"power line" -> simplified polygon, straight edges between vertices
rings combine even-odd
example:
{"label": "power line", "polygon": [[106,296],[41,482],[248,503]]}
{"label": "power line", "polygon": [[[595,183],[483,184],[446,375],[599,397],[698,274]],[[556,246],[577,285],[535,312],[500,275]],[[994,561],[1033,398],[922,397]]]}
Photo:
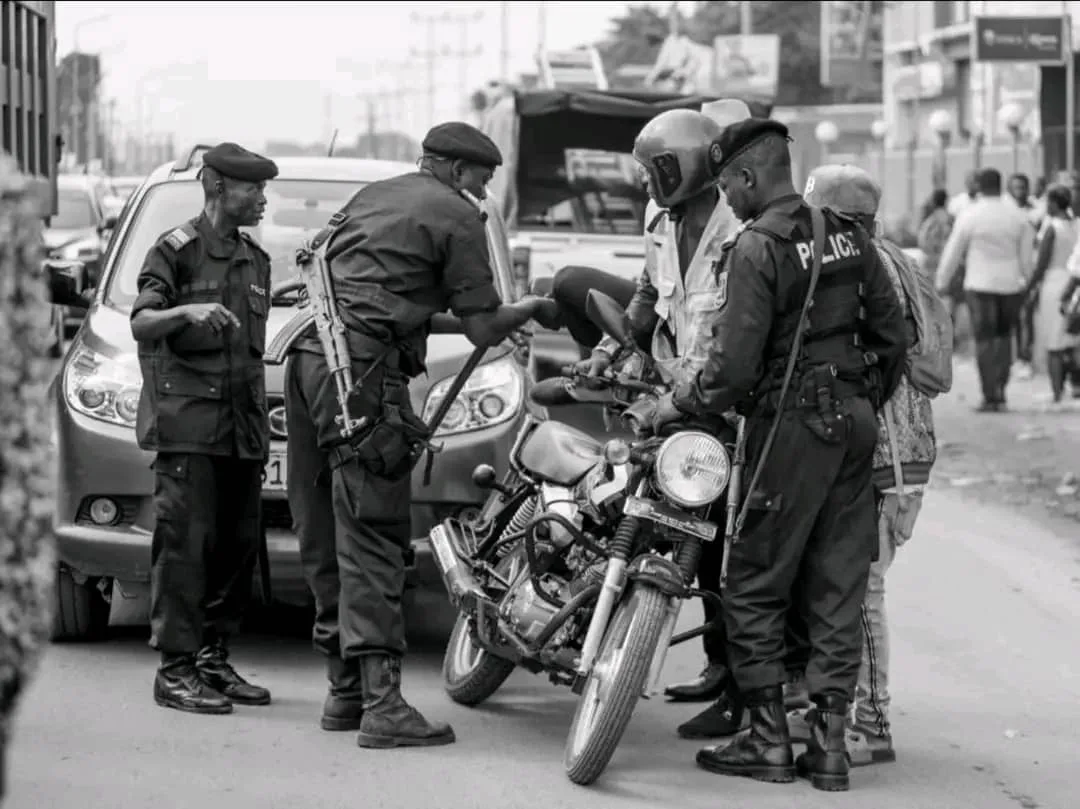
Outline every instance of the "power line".
{"label": "power line", "polygon": [[[437,117],[437,78],[439,62],[445,60],[457,60],[459,67],[460,94],[463,104],[468,105],[468,72],[469,60],[483,52],[483,45],[469,46],[469,27],[483,18],[483,12],[475,11],[470,13],[460,13],[444,12],[440,14],[421,14],[414,12],[409,16],[413,23],[425,26],[426,32],[426,48],[412,50],[413,58],[425,59],[427,68],[426,87],[429,125],[433,125]],[[436,48],[440,28],[458,26],[460,34],[460,43],[456,49],[445,46]]]}

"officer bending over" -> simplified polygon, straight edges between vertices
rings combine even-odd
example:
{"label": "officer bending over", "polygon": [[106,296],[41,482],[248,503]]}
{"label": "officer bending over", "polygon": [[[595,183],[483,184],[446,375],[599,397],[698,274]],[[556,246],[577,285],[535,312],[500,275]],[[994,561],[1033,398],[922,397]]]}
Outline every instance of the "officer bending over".
{"label": "officer bending over", "polygon": [[448,724],[430,723],[401,696],[401,660],[406,651],[402,606],[407,554],[410,550],[411,471],[414,452],[424,430],[412,411],[407,382],[424,371],[427,339],[433,328],[464,333],[475,346],[496,344],[537,315],[549,319],[557,314],[554,301],[534,297],[502,305],[493,281],[485,230],[477,209],[458,192],[466,190],[479,198],[502,158],[494,143],[471,125],[456,122],[435,126],[425,138],[419,172],[369,184],[353,196],[314,242],[329,238],[326,251],[359,391],[352,397],[352,418],[368,418],[372,425],[345,444],[335,419],[340,413],[322,347],[313,331],[297,340],[286,366],[289,501],[299,537],[306,578],[316,602],[313,644],[327,659],[329,687],[321,724],[325,730],[359,730],[358,744],[364,747],[427,746],[452,743],[456,737]]}
{"label": "officer bending over", "polygon": [[790,391],[782,403],[778,394],[811,278],[813,240],[811,210],[793,188],[786,126],[771,120],[753,119],[727,127],[719,140],[720,185],[737,217],[747,223],[719,270],[725,275],[726,300],[712,319],[712,340],[703,370],[658,407],[657,425],[688,415],[719,414],[733,406],[749,418],[748,469],[754,471],[775,413],[781,411],[776,439],[756,490],[748,493],[750,509],[741,540],[732,545],[724,603],[731,667],[749,712],[750,725],[729,746],[704,748],[696,757],[700,766],[715,772],[778,782],[792,781],[796,772],[783,703],[785,619],[796,584],[804,590],[811,651],[805,677],[815,709],[807,752],[799,757],[797,770],[821,789],[846,789],[848,776],[844,729],[861,662],[860,610],[877,541],[877,523],[871,482],[872,458],[877,438],[875,407],[890,397],[899,380],[907,342],[900,302],[866,232],[855,222],[825,211],[826,238],[821,274]]}
{"label": "officer bending over", "polygon": [[132,308],[131,331],[137,343],[143,383],[136,424],[139,447],[156,452],[151,587],[151,646],[162,652],[153,692],[158,705],[198,713],[229,713],[233,704],[264,705],[271,701],[269,690],[245,682],[228,663],[226,641],[238,630],[250,596],[260,534],[262,473],[270,449],[263,356],[270,291],[270,258],[252,238],[237,228],[259,224],[266,204],[264,184],[278,174],[276,164],[233,143],[223,143],[205,153],[201,179],[206,201],[201,215],[162,235],[147,256],[138,278],[139,294]]}

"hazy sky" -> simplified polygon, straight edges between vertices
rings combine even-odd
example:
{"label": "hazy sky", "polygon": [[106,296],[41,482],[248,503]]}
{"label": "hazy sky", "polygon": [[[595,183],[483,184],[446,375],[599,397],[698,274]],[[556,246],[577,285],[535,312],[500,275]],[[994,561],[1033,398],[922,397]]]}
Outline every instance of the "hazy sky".
{"label": "hazy sky", "polygon": [[[200,138],[230,138],[259,147],[268,139],[323,140],[336,126],[341,141],[352,140],[366,123],[366,108],[358,97],[374,98],[381,122],[420,137],[430,123],[427,61],[414,52],[429,50],[429,32],[434,34],[435,51],[450,51],[435,62],[437,91],[434,116],[438,121],[462,117],[464,84],[465,94],[500,74],[500,8],[506,5],[510,71],[531,71],[540,36],[541,6],[545,7],[547,47],[565,48],[602,38],[611,20],[629,5],[621,2],[443,2],[59,2],[57,6],[59,56],[75,48],[102,53],[106,97],[115,98],[118,130],[135,133],[138,129],[175,132],[179,145]],[[467,26],[447,19],[430,28],[409,15],[475,15]],[[482,48],[464,65],[452,52]]]}

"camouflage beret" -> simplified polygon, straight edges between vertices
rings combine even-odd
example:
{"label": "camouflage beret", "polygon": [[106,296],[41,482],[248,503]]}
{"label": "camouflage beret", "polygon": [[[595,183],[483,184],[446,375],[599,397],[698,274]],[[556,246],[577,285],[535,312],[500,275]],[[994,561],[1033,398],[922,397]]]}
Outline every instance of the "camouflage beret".
{"label": "camouflage beret", "polygon": [[804,198],[808,204],[829,208],[842,213],[875,216],[877,213],[881,198],[881,189],[877,182],[865,171],[857,166],[849,164],[828,164],[816,168],[808,178],[804,192]]}
{"label": "camouflage beret", "polygon": [[208,150],[203,157],[203,165],[213,169],[226,177],[242,181],[255,183],[267,181],[277,176],[279,168],[273,161],[231,142],[224,142]]}
{"label": "camouflage beret", "polygon": [[428,132],[421,144],[424,152],[447,158],[463,160],[479,166],[494,168],[503,164],[503,159],[500,151],[494,142],[477,128],[467,123],[454,121],[437,125]]}
{"label": "camouflage beret", "polygon": [[726,126],[722,133],[713,143],[713,152],[719,151],[719,155],[714,157],[714,165],[717,172],[722,171],[739,155],[761,138],[770,135],[777,135],[790,141],[788,128],[780,122],[772,119],[756,118],[748,118]]}

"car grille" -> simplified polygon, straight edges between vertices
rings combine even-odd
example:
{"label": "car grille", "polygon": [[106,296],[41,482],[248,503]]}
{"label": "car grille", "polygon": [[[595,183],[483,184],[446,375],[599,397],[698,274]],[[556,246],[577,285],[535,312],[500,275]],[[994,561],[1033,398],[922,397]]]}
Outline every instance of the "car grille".
{"label": "car grille", "polygon": [[283,440],[287,438],[286,415],[284,397],[276,395],[268,395],[268,401],[269,419],[271,436],[276,439]]}

